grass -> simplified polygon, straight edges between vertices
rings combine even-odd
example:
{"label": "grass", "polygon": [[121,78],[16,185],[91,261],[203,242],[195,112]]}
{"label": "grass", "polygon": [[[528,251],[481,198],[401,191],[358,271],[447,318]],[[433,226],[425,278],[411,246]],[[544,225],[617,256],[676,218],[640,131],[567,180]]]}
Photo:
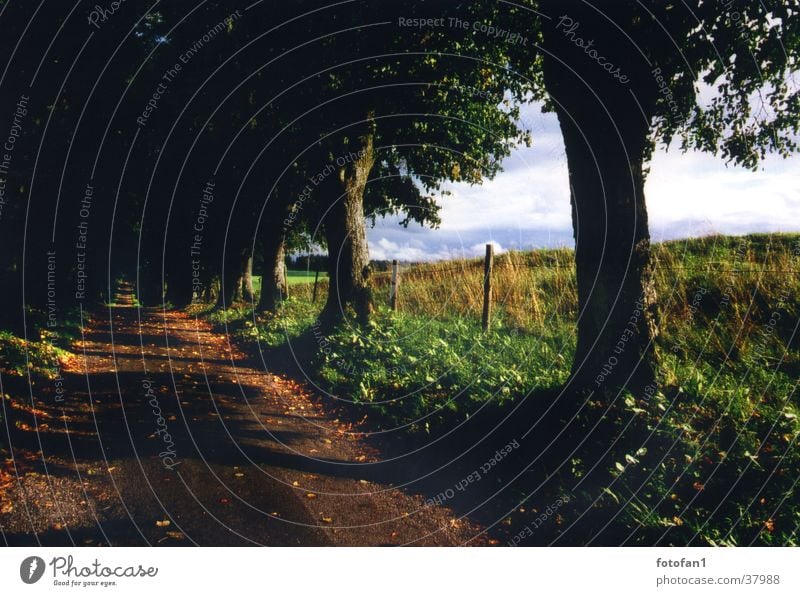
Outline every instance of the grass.
{"label": "grass", "polygon": [[[304,270],[288,270],[286,276],[288,285],[293,285],[310,283],[314,282],[316,273],[314,271]],[[327,280],[327,272],[319,271],[319,280]]]}
{"label": "grass", "polygon": [[[569,505],[620,509],[612,522],[621,535],[633,534],[631,544],[649,543],[666,534],[666,543],[719,545],[740,544],[796,544],[800,513],[795,482],[800,475],[798,380],[800,376],[798,325],[800,318],[800,235],[755,235],[742,238],[716,236],[654,245],[655,278],[663,326],[656,345],[660,360],[660,391],[652,396],[623,395],[614,401],[603,431],[584,446],[587,454],[609,452],[603,463],[609,481],[602,499],[588,492],[572,500]],[[436,433],[484,406],[503,412],[507,404],[539,390],[558,388],[568,376],[574,342],[577,303],[571,251],[565,249],[503,254],[496,258],[494,283],[496,306],[490,332],[483,334],[478,325],[482,303],[482,262],[475,260],[408,266],[403,268],[399,314],[380,307],[367,330],[344,326],[325,336],[314,325],[319,305],[311,305],[309,285],[300,285],[278,314],[253,322],[245,309],[223,315],[242,339],[276,347],[306,336],[314,381],[327,391],[350,401],[357,410],[368,409],[372,426],[402,427],[413,433]],[[376,303],[386,303],[388,275],[374,276]],[[588,472],[590,457],[574,459],[569,474],[576,481]]]}
{"label": "grass", "polygon": [[[50,328],[46,325],[47,318],[43,311],[29,310],[28,315],[28,327],[32,333],[25,339],[5,330],[0,330],[0,369],[7,375],[21,377],[29,374],[50,379],[55,378],[66,360],[75,356],[69,350],[71,342],[80,337],[80,314],[76,311],[63,314],[58,327]],[[88,314],[84,313],[84,322],[88,322]]]}
{"label": "grass", "polygon": [[[316,274],[314,271],[306,270],[287,270],[286,275],[286,281],[289,286],[293,286],[293,290],[299,291],[302,296],[307,294],[310,298]],[[261,276],[253,275],[253,287],[256,294],[260,293],[261,285]],[[327,288],[327,272],[320,271],[319,276],[320,288],[324,287]],[[324,290],[320,290],[320,295],[324,295]]]}

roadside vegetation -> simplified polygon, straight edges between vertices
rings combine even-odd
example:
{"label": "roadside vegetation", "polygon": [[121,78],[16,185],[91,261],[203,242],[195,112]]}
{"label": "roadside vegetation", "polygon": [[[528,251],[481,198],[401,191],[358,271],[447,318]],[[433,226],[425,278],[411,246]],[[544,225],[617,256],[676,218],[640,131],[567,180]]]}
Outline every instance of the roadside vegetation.
{"label": "roadside vegetation", "polygon": [[[757,536],[757,543],[795,543],[800,514],[796,507],[796,480],[800,472],[798,379],[800,375],[798,325],[800,310],[800,235],[754,235],[741,238],[717,236],[655,245],[655,277],[662,323],[656,345],[661,367],[658,389],[647,394],[612,396],[607,428],[591,437],[583,452],[608,453],[604,461],[610,483],[597,507],[620,508],[612,523],[633,533],[632,544],[651,541],[668,530],[668,543],[684,543],[695,536],[699,544],[742,544]],[[403,270],[398,313],[381,306],[366,328],[344,324],[324,335],[315,322],[320,305],[311,303],[311,284],[297,285],[276,314],[254,319],[248,307],[207,313],[208,318],[251,346],[266,351],[301,345],[314,384],[348,404],[359,417],[368,412],[369,428],[402,428],[410,434],[436,435],[482,408],[502,410],[507,404],[555,391],[569,379],[577,314],[574,271],[570,251],[565,249],[503,254],[496,259],[494,283],[495,308],[489,332],[481,332],[482,262],[475,260],[406,266]],[[388,276],[375,276],[375,303],[387,302]],[[571,463],[570,478],[578,481],[591,465],[577,456]],[[590,399],[588,410],[608,407]],[[586,503],[579,498],[570,502],[573,508]]]}

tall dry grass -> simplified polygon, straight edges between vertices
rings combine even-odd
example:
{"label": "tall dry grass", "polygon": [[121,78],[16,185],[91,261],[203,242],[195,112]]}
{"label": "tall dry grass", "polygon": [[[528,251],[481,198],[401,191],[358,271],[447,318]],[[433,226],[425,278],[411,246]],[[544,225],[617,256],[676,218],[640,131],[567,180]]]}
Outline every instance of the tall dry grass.
{"label": "tall dry grass", "polygon": [[[553,317],[574,318],[577,312],[577,305],[574,268],[571,250],[558,249],[525,253],[512,251],[495,256],[492,280],[494,311],[508,324],[515,327],[535,328],[544,324]],[[480,319],[483,307],[484,259],[470,259],[418,265],[402,265],[398,309],[411,314],[440,318],[463,317]],[[379,301],[387,301],[391,274],[383,273],[374,276],[375,298]]]}
{"label": "tall dry grass", "polygon": [[[681,331],[687,325],[706,326],[721,322],[728,332],[715,335],[720,350],[753,337],[775,312],[781,313],[778,327],[786,331],[797,321],[800,290],[800,236],[779,234],[742,237],[715,236],[653,245],[654,278],[661,316],[666,328]],[[574,322],[578,311],[573,253],[567,248],[522,253],[512,251],[495,256],[492,280],[494,313],[504,325],[533,331],[554,322]],[[458,316],[480,320],[483,304],[484,259],[470,259],[426,264],[400,265],[399,311],[410,314],[441,319]],[[380,273],[373,276],[374,296],[377,302],[388,303],[391,273]]]}

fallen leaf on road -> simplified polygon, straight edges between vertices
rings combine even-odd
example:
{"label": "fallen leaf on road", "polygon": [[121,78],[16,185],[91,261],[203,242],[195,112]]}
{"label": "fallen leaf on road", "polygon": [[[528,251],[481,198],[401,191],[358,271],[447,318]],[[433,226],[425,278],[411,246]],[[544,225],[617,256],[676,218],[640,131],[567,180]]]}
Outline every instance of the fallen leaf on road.
{"label": "fallen leaf on road", "polygon": [[306,492],[306,497],[310,499],[313,499],[317,497],[318,496],[314,493],[308,492],[307,494]]}
{"label": "fallen leaf on road", "polygon": [[322,517],[321,520],[322,521],[326,523],[332,523],[333,521],[334,520],[330,517]]}

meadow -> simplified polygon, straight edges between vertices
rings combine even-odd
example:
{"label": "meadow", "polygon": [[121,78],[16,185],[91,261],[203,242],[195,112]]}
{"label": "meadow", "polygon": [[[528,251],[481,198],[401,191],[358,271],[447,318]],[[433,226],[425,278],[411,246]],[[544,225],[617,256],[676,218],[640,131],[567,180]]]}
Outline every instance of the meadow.
{"label": "meadow", "polygon": [[[652,247],[661,324],[657,344],[660,388],[651,395],[618,394],[605,396],[565,395],[560,391],[569,378],[578,312],[571,250],[563,249],[497,254],[493,276],[494,308],[489,330],[482,332],[483,259],[402,265],[398,311],[388,309],[389,275],[381,271],[373,276],[376,312],[366,329],[347,323],[325,334],[315,322],[327,291],[325,278],[320,279],[316,303],[312,302],[313,274],[289,276],[296,282],[277,313],[254,317],[250,306],[243,304],[221,312],[200,304],[189,307],[272,365],[280,355],[299,362],[308,381],[335,402],[345,416],[365,432],[393,431],[411,444],[434,440],[467,420],[512,418],[526,426],[556,401],[585,405],[562,437],[568,464],[550,484],[545,501],[569,493],[571,497],[559,510],[559,516],[592,521],[577,542],[588,542],[599,528],[612,528],[611,544],[690,544],[701,545],[796,544],[800,517],[797,484],[800,473],[800,402],[797,391],[800,374],[800,275],[800,235],[753,235],[745,237],[717,236],[658,244]],[[26,342],[8,333],[0,334],[0,353],[7,374],[55,376],[63,360],[74,357],[67,349],[70,337],[55,338],[44,332]],[[568,416],[554,408],[545,420],[548,427],[565,429]],[[523,501],[527,494],[521,489],[508,499]],[[547,451],[546,458],[564,458],[564,453]],[[538,544],[550,539],[539,530]],[[553,525],[551,539],[564,529]],[[573,490],[589,475],[593,481]],[[515,522],[507,531],[520,531]]]}
{"label": "meadow", "polygon": [[[660,389],[653,395],[622,394],[590,403],[603,411],[608,426],[585,446],[584,454],[601,449],[609,454],[603,463],[614,488],[606,488],[609,503],[621,507],[613,523],[624,529],[639,528],[637,538],[645,542],[667,529],[673,541],[716,545],[758,543],[796,544],[800,518],[796,482],[800,476],[798,380],[800,376],[798,325],[800,310],[800,235],[753,235],[745,237],[717,236],[658,244],[653,249],[661,325],[657,343]],[[562,249],[504,253],[496,257],[493,280],[495,306],[489,332],[481,332],[480,319],[483,296],[483,259],[402,265],[398,312],[387,309],[389,278],[384,272],[374,275],[376,314],[366,330],[347,325],[323,336],[314,324],[323,299],[311,304],[311,284],[297,285],[276,315],[254,319],[247,308],[207,315],[262,352],[293,344],[313,382],[323,391],[349,402],[355,418],[369,416],[369,428],[398,429],[411,435],[435,436],[478,411],[506,412],[518,401],[551,395],[568,380],[574,342],[577,305],[571,250]],[[575,457],[569,473],[575,480],[594,468],[587,458]]]}

